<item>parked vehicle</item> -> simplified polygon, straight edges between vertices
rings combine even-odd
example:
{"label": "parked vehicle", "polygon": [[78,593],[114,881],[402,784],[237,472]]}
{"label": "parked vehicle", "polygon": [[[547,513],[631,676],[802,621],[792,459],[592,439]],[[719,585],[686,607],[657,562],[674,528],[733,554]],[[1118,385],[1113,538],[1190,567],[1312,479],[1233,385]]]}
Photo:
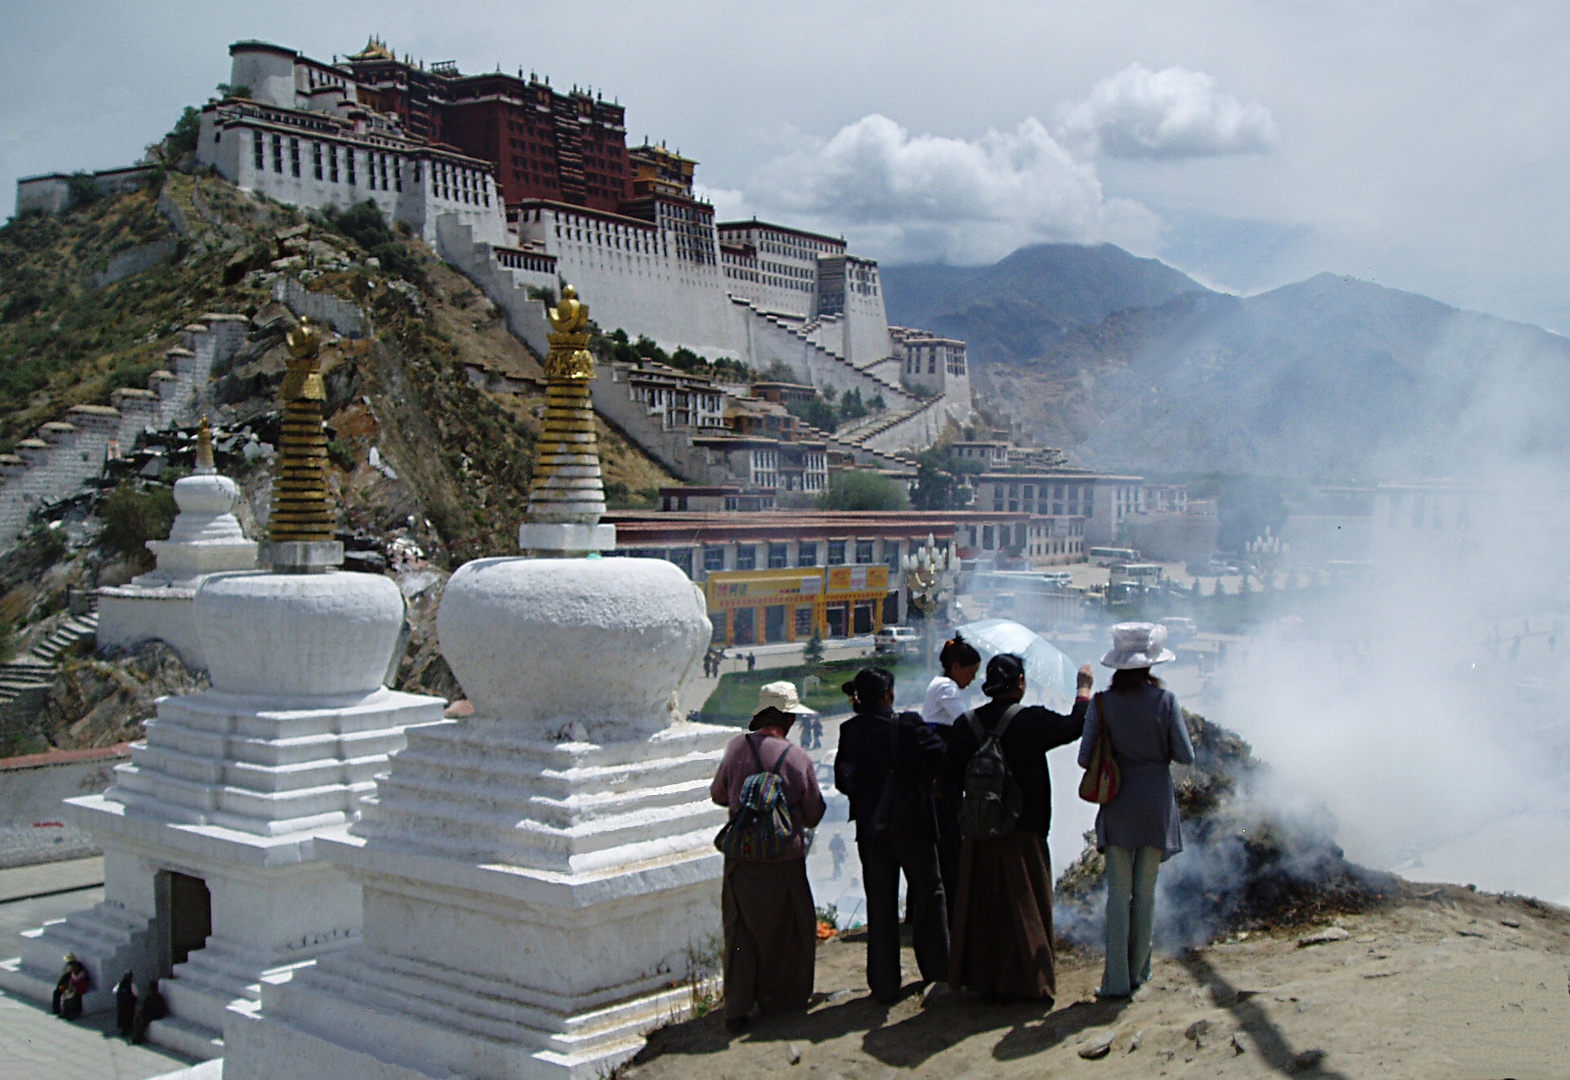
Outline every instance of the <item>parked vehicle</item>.
{"label": "parked vehicle", "polygon": [[880,654],[904,655],[919,647],[921,640],[921,633],[912,627],[902,626],[886,626],[874,634],[874,652]]}

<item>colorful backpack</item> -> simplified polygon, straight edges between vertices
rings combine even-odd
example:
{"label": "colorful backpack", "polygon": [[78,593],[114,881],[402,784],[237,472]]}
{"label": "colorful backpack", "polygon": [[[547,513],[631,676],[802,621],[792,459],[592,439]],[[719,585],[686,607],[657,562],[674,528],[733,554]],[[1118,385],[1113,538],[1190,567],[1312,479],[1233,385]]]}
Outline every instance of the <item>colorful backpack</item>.
{"label": "colorful backpack", "polygon": [[715,837],[715,847],[728,858],[749,861],[774,861],[786,857],[796,832],[791,819],[784,784],[778,772],[791,748],[787,745],[772,769],[765,770],[756,744],[749,736],[745,738],[759,769],[744,781],[740,797],[740,807]]}
{"label": "colorful backpack", "polygon": [[1023,793],[1009,771],[1000,741],[1009,724],[1023,706],[1016,702],[1005,711],[991,732],[982,727],[974,709],[963,715],[981,745],[967,764],[959,813],[961,836],[968,839],[987,839],[1005,836],[1014,830],[1023,809]]}

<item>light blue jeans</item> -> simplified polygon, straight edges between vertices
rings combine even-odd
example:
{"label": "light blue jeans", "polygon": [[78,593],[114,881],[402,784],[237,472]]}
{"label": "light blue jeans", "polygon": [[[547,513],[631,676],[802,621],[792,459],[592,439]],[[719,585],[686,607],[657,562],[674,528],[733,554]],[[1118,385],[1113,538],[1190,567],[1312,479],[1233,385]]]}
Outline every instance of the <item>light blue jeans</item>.
{"label": "light blue jeans", "polygon": [[1105,971],[1100,993],[1109,996],[1127,996],[1150,978],[1156,883],[1163,852],[1160,848],[1146,847],[1136,849],[1109,845],[1105,850],[1107,897],[1106,928],[1107,942]]}

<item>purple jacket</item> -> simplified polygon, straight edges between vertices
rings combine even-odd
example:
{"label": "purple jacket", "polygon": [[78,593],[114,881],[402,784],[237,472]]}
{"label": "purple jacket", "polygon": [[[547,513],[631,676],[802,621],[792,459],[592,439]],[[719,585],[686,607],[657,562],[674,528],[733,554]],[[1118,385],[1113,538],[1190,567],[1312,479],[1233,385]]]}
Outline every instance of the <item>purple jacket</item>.
{"label": "purple jacket", "polygon": [[804,830],[815,827],[823,818],[826,807],[817,779],[815,764],[805,750],[785,739],[751,733],[736,736],[729,744],[711,786],[711,797],[716,804],[730,808],[732,818],[739,807],[742,789],[748,777],[758,771],[757,761],[748,745],[749,740],[756,745],[765,770],[772,769],[783,751],[786,755],[779,771],[783,783],[792,820],[797,832],[783,861],[806,858],[807,852]]}

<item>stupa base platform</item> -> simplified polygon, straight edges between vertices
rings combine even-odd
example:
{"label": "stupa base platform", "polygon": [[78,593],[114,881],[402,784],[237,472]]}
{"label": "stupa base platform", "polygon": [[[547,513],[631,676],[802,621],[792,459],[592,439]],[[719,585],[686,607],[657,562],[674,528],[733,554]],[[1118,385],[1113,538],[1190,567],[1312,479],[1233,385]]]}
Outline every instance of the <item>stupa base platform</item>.
{"label": "stupa base platform", "polygon": [[[302,1080],[429,1080],[434,1076],[490,1080],[597,1080],[637,1053],[648,1030],[685,1019],[714,988],[719,918],[718,855],[711,850],[596,873],[568,875],[470,864],[404,852],[396,857],[397,876],[371,869],[389,858],[350,835],[331,840],[331,857],[363,882],[368,916],[378,922],[378,937],[402,943],[397,956],[367,943],[330,955],[263,989],[261,1009],[237,1003],[229,1013],[225,1076],[231,1080],[266,1080],[283,1074]],[[604,987],[604,975],[640,952],[646,971],[632,982]],[[687,942],[685,961],[672,962],[671,942]],[[529,983],[503,977],[504,971],[523,972]]]}

